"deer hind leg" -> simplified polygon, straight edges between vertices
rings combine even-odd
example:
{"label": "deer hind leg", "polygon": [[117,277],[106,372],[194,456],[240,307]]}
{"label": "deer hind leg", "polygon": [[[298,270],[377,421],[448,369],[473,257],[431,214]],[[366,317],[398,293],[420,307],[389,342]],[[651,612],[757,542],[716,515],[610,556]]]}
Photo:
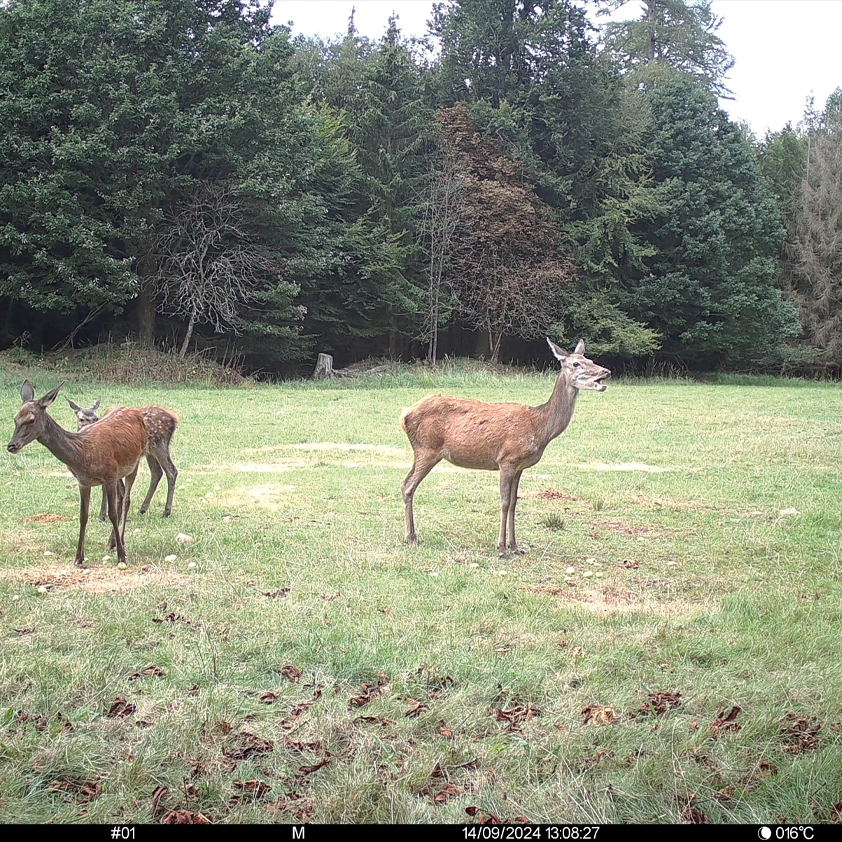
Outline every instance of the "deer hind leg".
{"label": "deer hind leg", "polygon": [[75,561],[75,566],[81,567],[84,563],[84,548],[86,528],[88,521],[91,491],[90,487],[86,487],[80,486],[80,530]]}
{"label": "deer hind leg", "polygon": [[513,554],[522,555],[525,551],[517,547],[515,535],[515,510],[517,502],[519,483],[522,475],[522,471],[518,471],[513,478],[510,489],[508,515],[508,547]]}
{"label": "deer hind leg", "polygon": [[127,517],[130,505],[131,497],[131,492],[139,467],[139,462],[132,472],[125,477],[125,491],[120,509],[122,516],[122,529],[121,538],[124,545],[127,521]]}
{"label": "deer hind leg", "polygon": [[441,456],[430,454],[415,454],[412,468],[402,484],[402,494],[405,506],[405,542],[412,547],[419,543],[415,532],[413,512],[413,501],[415,490],[420,483],[441,460]]}
{"label": "deer hind leg", "polygon": [[148,509],[151,502],[152,498],[163,475],[163,471],[158,459],[151,454],[147,454],[146,460],[150,470],[151,476],[151,480],[148,492],[140,508],[140,514],[145,514]]}

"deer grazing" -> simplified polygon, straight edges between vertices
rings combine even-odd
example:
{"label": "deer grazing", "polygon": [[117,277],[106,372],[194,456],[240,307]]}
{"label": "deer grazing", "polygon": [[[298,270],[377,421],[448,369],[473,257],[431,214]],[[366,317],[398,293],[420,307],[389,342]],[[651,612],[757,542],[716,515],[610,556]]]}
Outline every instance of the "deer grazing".
{"label": "deer grazing", "polygon": [[[147,446],[144,452],[151,474],[151,483],[147,494],[140,508],[140,514],[146,513],[162,476],[166,473],[168,486],[167,498],[163,514],[164,518],[170,516],[178,471],[170,456],[170,444],[179,420],[175,413],[165,408],[157,406],[146,406],[137,410],[142,414],[147,432]],[[77,419],[77,431],[81,431],[100,420],[97,412],[102,398],[98,398],[90,408],[82,408],[69,399],[67,400]],[[105,520],[106,510],[106,496],[104,491],[99,520]],[[107,417],[112,410],[108,410],[103,417]]]}
{"label": "deer grazing", "polygon": [[508,558],[507,549],[516,554],[523,553],[517,547],[514,522],[519,482],[523,471],[539,462],[547,445],[568,427],[579,389],[603,392],[607,387],[603,381],[610,377],[610,372],[584,356],[584,344],[581,340],[572,354],[568,354],[547,338],[551,350],[562,366],[551,396],[545,404],[535,407],[512,403],[490,403],[436,395],[427,397],[402,414],[401,423],[413,449],[413,464],[401,487],[405,508],[405,540],[410,545],[417,545],[413,514],[413,498],[416,488],[438,462],[444,459],[459,467],[500,471],[501,520],[497,547],[502,558]]}
{"label": "deer grazing", "polygon": [[[82,566],[85,559],[84,546],[92,486],[102,485],[107,496],[108,514],[113,527],[108,549],[116,547],[119,562],[125,563],[126,558],[124,540],[131,490],[138,468],[140,458],[147,445],[147,433],[142,414],[138,410],[121,408],[114,410],[101,422],[75,434],[65,430],[45,412],[56,398],[61,385],[36,400],[30,381],[25,380],[20,392],[22,406],[14,417],[15,431],[6,449],[14,454],[36,439],[71,470],[79,484],[81,501],[80,512],[80,532],[75,561],[76,566]],[[118,483],[125,480],[125,493],[121,506],[118,496]]]}

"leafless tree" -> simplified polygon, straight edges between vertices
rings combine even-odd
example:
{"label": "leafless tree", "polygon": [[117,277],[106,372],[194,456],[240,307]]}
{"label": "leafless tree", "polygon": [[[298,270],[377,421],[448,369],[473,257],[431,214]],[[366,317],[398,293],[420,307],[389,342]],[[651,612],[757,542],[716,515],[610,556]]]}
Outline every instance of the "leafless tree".
{"label": "leafless tree", "polygon": [[430,185],[428,197],[424,205],[424,214],[421,227],[422,237],[426,240],[429,251],[428,286],[425,296],[425,311],[421,338],[427,342],[427,359],[432,365],[436,365],[439,328],[453,310],[454,304],[450,299],[444,279],[451,255],[454,235],[464,208],[467,171],[452,145],[442,142],[436,171]]}
{"label": "leafless tree", "polygon": [[186,356],[196,325],[209,322],[218,333],[228,329],[238,332],[241,308],[251,300],[263,282],[279,277],[281,267],[262,247],[241,201],[230,187],[201,184],[185,197],[174,213],[163,221],[154,239],[153,251],[157,268],[153,280],[161,312],[187,319],[186,335],[180,349],[180,356]]}
{"label": "leafless tree", "polygon": [[816,361],[828,368],[842,368],[842,123],[831,123],[811,138],[806,174],[802,183],[799,206],[795,223],[795,240],[793,252],[793,276],[795,296],[807,340],[821,352]]}

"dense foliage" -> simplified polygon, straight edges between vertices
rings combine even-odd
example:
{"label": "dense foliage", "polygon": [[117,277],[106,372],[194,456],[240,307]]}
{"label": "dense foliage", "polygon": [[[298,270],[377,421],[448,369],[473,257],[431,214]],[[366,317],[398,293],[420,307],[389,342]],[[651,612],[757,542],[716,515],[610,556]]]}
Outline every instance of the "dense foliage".
{"label": "dense foliage", "polygon": [[[12,0],[0,7],[0,297],[4,307],[0,344],[37,348],[92,343],[105,336],[240,357],[247,367],[278,371],[321,350],[336,353],[338,365],[366,355],[437,358],[446,352],[529,358],[545,333],[568,345],[582,336],[594,353],[637,366],[664,360],[696,368],[838,366],[835,217],[827,212],[837,186],[838,104],[758,144],[716,107],[732,61],[717,33],[720,22],[706,0],[646,0],[637,19],[595,28],[584,4],[573,0],[452,0],[435,4],[428,43],[405,40],[393,18],[379,41],[361,37],[350,19],[345,37],[330,42],[297,37],[271,22],[271,6],[257,0]],[[626,4],[613,0],[596,5],[604,12]]]}

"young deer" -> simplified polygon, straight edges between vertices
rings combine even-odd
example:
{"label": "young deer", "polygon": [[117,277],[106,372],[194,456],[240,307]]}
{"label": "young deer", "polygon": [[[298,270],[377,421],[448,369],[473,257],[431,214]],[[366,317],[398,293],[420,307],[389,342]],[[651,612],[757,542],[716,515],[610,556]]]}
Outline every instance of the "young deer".
{"label": "young deer", "polygon": [[602,392],[607,388],[602,381],[610,377],[610,372],[584,356],[584,344],[581,340],[572,354],[567,354],[547,338],[548,343],[562,366],[552,394],[544,405],[533,407],[512,403],[489,403],[437,395],[429,396],[402,414],[401,423],[413,449],[414,459],[412,468],[402,484],[402,492],[405,505],[405,541],[412,546],[417,544],[413,515],[413,498],[416,488],[438,462],[444,459],[460,467],[485,470],[500,470],[501,521],[498,542],[501,557],[507,558],[506,548],[517,554],[521,553],[516,544],[514,523],[519,481],[524,470],[539,462],[548,443],[563,432],[571,420],[578,390],[584,389]]}
{"label": "young deer", "polygon": [[[113,529],[107,548],[116,547],[119,562],[126,562],[124,539],[131,488],[138,470],[139,460],[147,445],[147,435],[143,417],[138,410],[120,408],[110,413],[102,422],[76,434],[64,430],[45,412],[55,399],[61,386],[55,388],[36,401],[31,383],[25,379],[20,392],[22,404],[14,419],[15,431],[7,447],[9,452],[16,453],[36,439],[71,470],[79,484],[81,501],[80,512],[80,531],[75,563],[79,567],[84,563],[84,544],[92,486],[102,485],[107,496],[108,513]],[[125,494],[121,506],[118,498],[118,483],[125,479]]]}
{"label": "young deer", "polygon": [[[166,473],[168,485],[168,491],[163,516],[167,517],[171,514],[173,498],[178,472],[170,456],[170,444],[179,420],[175,413],[160,406],[149,406],[139,408],[145,423],[148,439],[144,453],[151,472],[151,483],[145,499],[140,508],[140,514],[146,513],[162,476]],[[77,432],[99,421],[97,410],[102,398],[98,398],[90,408],[82,408],[69,399],[67,400],[77,419]],[[104,493],[99,520],[105,520],[106,498]],[[109,409],[104,417],[114,410]]]}

